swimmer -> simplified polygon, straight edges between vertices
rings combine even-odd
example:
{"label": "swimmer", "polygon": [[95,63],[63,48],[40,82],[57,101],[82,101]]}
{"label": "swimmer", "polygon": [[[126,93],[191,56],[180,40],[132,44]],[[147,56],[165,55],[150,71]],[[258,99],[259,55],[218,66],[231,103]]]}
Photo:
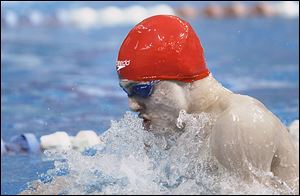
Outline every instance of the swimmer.
{"label": "swimmer", "polygon": [[239,175],[246,180],[250,180],[254,176],[260,177],[253,172],[253,168],[266,172],[271,172],[278,178],[285,182],[294,192],[298,192],[299,176],[299,166],[296,149],[292,142],[289,132],[282,122],[259,101],[251,97],[234,93],[222,86],[213,76],[210,72],[205,62],[204,51],[198,38],[190,24],[176,16],[166,15],[158,15],[146,19],[135,26],[129,33],[123,42],[120,48],[116,65],[116,69],[120,80],[120,85],[128,96],[130,109],[139,113],[139,117],[143,119],[145,129],[158,133],[167,133],[171,134],[185,131],[175,125],[180,111],[184,109],[187,113],[194,114],[204,112],[212,115],[216,119],[210,134],[210,149],[213,155],[227,169]]}

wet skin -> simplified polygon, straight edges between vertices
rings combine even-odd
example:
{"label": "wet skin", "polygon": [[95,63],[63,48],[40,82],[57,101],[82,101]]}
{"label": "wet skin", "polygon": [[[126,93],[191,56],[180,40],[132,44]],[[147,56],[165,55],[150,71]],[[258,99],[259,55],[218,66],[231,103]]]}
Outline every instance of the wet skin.
{"label": "wet skin", "polygon": [[[155,132],[168,132],[185,131],[179,129],[176,125],[178,114],[180,110],[185,110],[189,113],[198,113],[205,112],[214,115],[216,119],[215,123],[211,131],[210,141],[211,151],[220,163],[228,169],[240,175],[247,181],[251,179],[251,176],[255,176],[262,181],[266,181],[255,174],[253,168],[265,172],[272,172],[282,180],[297,193],[299,181],[298,177],[299,169],[299,161],[297,158],[297,152],[288,132],[286,128],[275,115],[271,112],[259,101],[251,97],[243,95],[235,94],[225,88],[210,75],[204,79],[196,81],[192,83],[185,83],[173,81],[162,81],[155,85],[153,92],[150,97],[146,98],[135,96],[129,97],[129,107],[134,111],[139,113],[139,117],[144,119],[145,128]],[[128,85],[134,81],[122,80],[121,85]]]}

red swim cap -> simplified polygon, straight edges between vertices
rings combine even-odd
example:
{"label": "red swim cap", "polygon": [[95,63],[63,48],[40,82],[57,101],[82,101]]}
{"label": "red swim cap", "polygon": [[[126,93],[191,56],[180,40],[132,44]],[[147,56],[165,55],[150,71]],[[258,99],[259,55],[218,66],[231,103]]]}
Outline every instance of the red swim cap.
{"label": "red swim cap", "polygon": [[175,16],[167,15],[158,15],[147,18],[135,26],[129,33],[123,42],[120,49],[116,65],[118,74],[120,79],[126,79],[136,81],[165,80],[174,80],[186,82],[190,82],[201,79],[209,75],[209,71],[206,65],[202,46],[196,34],[189,23]]}

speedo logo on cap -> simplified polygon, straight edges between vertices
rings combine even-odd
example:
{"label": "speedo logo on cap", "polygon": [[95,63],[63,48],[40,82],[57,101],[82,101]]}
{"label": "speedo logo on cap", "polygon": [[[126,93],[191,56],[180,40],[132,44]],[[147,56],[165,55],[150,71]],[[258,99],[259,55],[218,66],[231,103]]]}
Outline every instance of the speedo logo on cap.
{"label": "speedo logo on cap", "polygon": [[130,65],[130,60],[125,60],[123,61],[118,61],[116,62],[117,70],[118,71],[123,68],[129,65]]}

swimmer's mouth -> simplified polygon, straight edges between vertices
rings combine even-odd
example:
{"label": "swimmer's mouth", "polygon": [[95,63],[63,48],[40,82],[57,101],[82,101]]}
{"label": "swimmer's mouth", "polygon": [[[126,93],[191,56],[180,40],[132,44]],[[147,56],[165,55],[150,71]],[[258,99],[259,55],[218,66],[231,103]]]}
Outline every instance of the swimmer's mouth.
{"label": "swimmer's mouth", "polygon": [[149,130],[150,128],[151,121],[147,115],[143,114],[140,113],[138,116],[138,117],[143,119],[143,125],[146,130]]}

